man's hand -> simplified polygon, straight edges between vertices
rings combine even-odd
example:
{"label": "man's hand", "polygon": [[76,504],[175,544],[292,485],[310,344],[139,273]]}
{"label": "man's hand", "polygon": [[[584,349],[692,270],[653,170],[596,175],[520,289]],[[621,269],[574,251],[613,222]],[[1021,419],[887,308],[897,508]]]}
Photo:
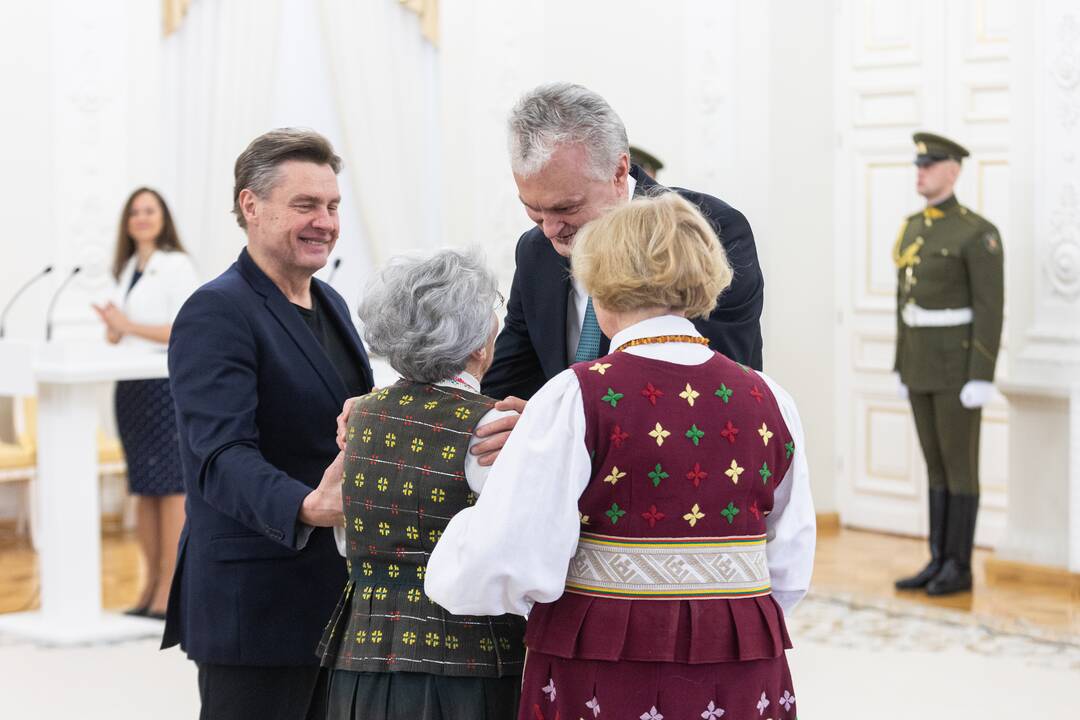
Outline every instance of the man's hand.
{"label": "man's hand", "polygon": [[344,463],[344,453],[340,452],[325,471],[319,486],[304,498],[298,518],[302,523],[315,527],[333,527],[342,526],[344,522],[342,487]]}
{"label": "man's hand", "polygon": [[478,462],[482,466],[489,466],[493,464],[525,409],[527,402],[517,397],[511,396],[496,403],[495,409],[503,411],[514,411],[518,414],[504,417],[476,428],[475,435],[484,440],[475,445],[471,450],[472,454],[479,456]]}
{"label": "man's hand", "polygon": [[345,401],[341,413],[336,417],[337,428],[336,439],[339,450],[344,451],[346,443],[348,424],[350,414],[354,401],[358,398],[350,398]]}

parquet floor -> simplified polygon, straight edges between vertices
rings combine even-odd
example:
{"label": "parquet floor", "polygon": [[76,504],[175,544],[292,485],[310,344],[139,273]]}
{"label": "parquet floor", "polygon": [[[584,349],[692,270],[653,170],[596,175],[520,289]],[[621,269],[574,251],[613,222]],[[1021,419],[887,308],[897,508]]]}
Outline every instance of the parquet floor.
{"label": "parquet floor", "polygon": [[[976,551],[976,587],[974,593],[935,599],[920,593],[899,593],[892,588],[893,579],[917,570],[926,560],[925,541],[849,529],[822,530],[819,535],[813,589],[823,593],[848,593],[867,598],[886,598],[902,603],[921,604],[970,612],[985,618],[1080,636],[1080,598],[1065,587],[1045,586],[987,585],[982,564],[990,553],[984,550]],[[25,539],[17,537],[9,530],[0,529],[0,613],[38,608],[38,582],[35,554]],[[142,572],[136,543],[132,535],[117,531],[105,532],[103,543],[103,604],[111,610],[130,607],[137,598]]]}

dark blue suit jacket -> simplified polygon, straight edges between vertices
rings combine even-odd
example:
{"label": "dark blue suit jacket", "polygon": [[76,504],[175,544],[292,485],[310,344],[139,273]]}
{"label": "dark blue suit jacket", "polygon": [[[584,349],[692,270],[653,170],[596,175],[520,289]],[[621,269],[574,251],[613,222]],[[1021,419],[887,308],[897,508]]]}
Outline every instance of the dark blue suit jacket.
{"label": "dark blue suit jacket", "polygon": [[[539,227],[534,227],[519,239],[516,251],[516,266],[503,329],[497,339],[493,364],[483,378],[483,394],[500,399],[510,394],[527,400],[548,380],[568,367],[566,333],[568,299],[571,286],[568,260],[557,254]],[[708,319],[693,321],[699,332],[710,341],[710,347],[736,361],[760,370],[762,366],[762,340],[760,326],[764,284],[751,227],[742,213],[716,198],[689,190],[663,187],[635,165],[630,170],[636,181],[635,197],[672,190],[698,207],[718,235],[734,272],[733,284],[719,297],[718,305]],[[602,337],[599,356],[609,354],[609,338]]]}
{"label": "dark blue suit jacket", "polygon": [[[171,388],[176,408],[186,492],[187,520],[181,537],[176,571],[169,600],[163,648],[179,643],[193,661],[218,664],[292,666],[318,664],[315,649],[347,580],[345,561],[337,553],[330,528],[314,529],[302,550],[298,550],[298,508],[336,455],[335,418],[349,393],[326,353],[294,307],[244,250],[234,265],[190,296],[173,324],[168,353]],[[355,354],[369,391],[373,382],[369,362],[343,299],[328,284],[312,279],[312,290]]]}

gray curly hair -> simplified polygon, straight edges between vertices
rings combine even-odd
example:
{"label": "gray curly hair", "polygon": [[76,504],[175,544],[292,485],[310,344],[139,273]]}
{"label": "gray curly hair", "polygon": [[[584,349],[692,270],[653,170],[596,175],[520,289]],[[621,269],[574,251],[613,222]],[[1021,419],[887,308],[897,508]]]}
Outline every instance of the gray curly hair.
{"label": "gray curly hair", "polygon": [[618,164],[621,155],[629,153],[627,133],[622,120],[600,95],[580,85],[562,82],[543,85],[525,94],[512,109],[508,122],[511,163],[513,172],[524,177],[529,177],[543,168],[559,144],[580,143],[585,147],[589,160],[589,174],[593,179],[604,180],[610,177]]}
{"label": "gray curly hair", "polygon": [[485,345],[491,331],[492,312],[499,296],[496,276],[487,268],[479,251],[441,250],[425,258],[402,256],[391,258],[369,283],[358,309],[368,347],[373,354],[383,357],[404,378],[419,382],[434,383],[454,376],[465,368],[470,354]]}

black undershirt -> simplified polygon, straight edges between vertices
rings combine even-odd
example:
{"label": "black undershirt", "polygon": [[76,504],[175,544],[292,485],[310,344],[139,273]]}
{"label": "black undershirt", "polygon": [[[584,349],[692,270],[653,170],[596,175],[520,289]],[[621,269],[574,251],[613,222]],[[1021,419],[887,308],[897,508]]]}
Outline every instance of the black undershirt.
{"label": "black undershirt", "polygon": [[366,385],[364,375],[348,345],[334,321],[327,317],[314,291],[311,295],[313,308],[309,309],[293,304],[297,311],[308,326],[323,349],[345,385],[349,398],[365,394],[370,390]]}

